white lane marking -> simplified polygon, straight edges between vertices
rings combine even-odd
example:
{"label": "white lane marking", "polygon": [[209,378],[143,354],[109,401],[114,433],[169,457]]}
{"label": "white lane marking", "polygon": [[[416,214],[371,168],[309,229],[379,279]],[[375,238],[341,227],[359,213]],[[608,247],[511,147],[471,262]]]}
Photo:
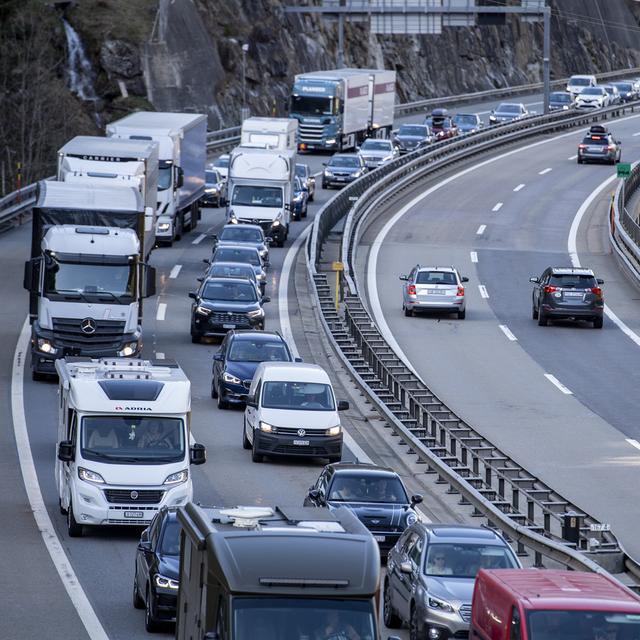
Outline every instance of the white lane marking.
{"label": "white lane marking", "polygon": [[316,178],[322,175],[323,173],[323,171],[320,171],[318,172],[312,175]]}
{"label": "white lane marking", "polygon": [[171,270],[170,275],[169,273],[169,278],[173,279],[177,278],[182,268],[182,265],[178,264],[176,264]]}
{"label": "white lane marking", "polygon": [[634,138],[635,137],[640,136],[640,132],[635,132],[637,133],[632,134]]}
{"label": "white lane marking", "polygon": [[487,299],[489,298],[489,294],[487,290],[485,285],[478,285],[478,287],[480,294],[483,299]]}
{"label": "white lane marking", "polygon": [[539,172],[539,175],[544,175],[552,171],[552,168],[549,167],[544,169]]}
{"label": "white lane marking", "polygon": [[568,156],[568,160],[576,160],[578,156],[577,155],[576,153],[575,155],[573,155],[569,157]]}
{"label": "white lane marking", "polygon": [[[577,251],[577,236],[578,230],[584,215],[593,202],[606,187],[618,177],[614,174],[602,182],[596,187],[582,204],[578,210],[570,228],[567,244],[567,249],[573,266],[577,268],[581,267],[581,263]],[[629,338],[638,346],[640,346],[640,336],[636,333],[623,321],[619,318],[609,306],[605,302],[604,312],[607,317]]]}
{"label": "white lane marking", "polygon": [[499,327],[506,337],[511,341],[517,341],[516,337],[506,325],[500,324]]}
{"label": "white lane marking", "polygon": [[[637,440],[629,438],[626,439],[626,440],[629,444],[637,449],[640,449],[640,442],[637,441]],[[636,135],[640,135],[640,134],[633,134]]]}
{"label": "white lane marking", "polygon": [[486,229],[486,225],[484,224],[479,226],[476,232],[476,235],[482,235]]}
{"label": "white lane marking", "polygon": [[158,360],[164,360],[165,358],[165,354],[162,352],[156,352],[155,357]]}
{"label": "white lane marking", "polygon": [[164,321],[166,316],[167,304],[165,303],[159,303],[158,306],[157,310],[156,319],[159,321]]}
{"label": "white lane marking", "polygon": [[497,212],[498,211],[502,208],[503,204],[503,202],[497,202],[492,209],[493,212]]}
{"label": "white lane marking", "polygon": [[572,395],[572,392],[564,385],[552,374],[545,373],[544,376],[565,395]]}
{"label": "white lane marking", "polygon": [[514,192],[518,192],[524,188],[526,186],[525,183],[522,183],[518,185],[513,189]]}
{"label": "white lane marking", "polygon": [[470,254],[470,258],[472,263],[477,263],[478,261],[478,257],[477,252],[473,251],[471,251]]}
{"label": "white lane marking", "polygon": [[201,234],[195,238],[192,242],[192,244],[196,245],[203,241],[204,240],[206,236],[206,234]]}
{"label": "white lane marking", "polygon": [[46,548],[58,573],[63,585],[91,640],[108,640],[108,637],[77,577],[58,536],[49,515],[41,492],[33,459],[24,410],[24,371],[31,331],[28,318],[24,321],[14,354],[11,385],[11,404],[13,428],[20,467],[30,507]]}

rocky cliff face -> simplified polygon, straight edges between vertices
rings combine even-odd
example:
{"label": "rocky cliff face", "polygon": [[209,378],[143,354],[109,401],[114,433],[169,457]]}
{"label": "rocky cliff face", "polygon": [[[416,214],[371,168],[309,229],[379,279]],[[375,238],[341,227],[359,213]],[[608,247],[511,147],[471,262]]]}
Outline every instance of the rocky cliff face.
{"label": "rocky cliff face", "polygon": [[[5,126],[0,129],[0,144],[5,151],[0,157],[9,191],[15,184],[17,162],[22,162],[23,181],[50,174],[58,145],[76,133],[100,133],[103,123],[140,108],[207,112],[211,128],[237,125],[243,97],[243,68],[246,103],[253,114],[283,114],[293,75],[301,72],[336,66],[337,26],[316,17],[284,13],[285,5],[302,4],[299,0],[80,0],[47,4],[32,0],[5,0],[0,9],[0,110]],[[523,22],[514,17],[503,27],[445,28],[440,35],[413,37],[372,36],[365,24],[346,24],[345,59],[347,66],[384,66],[398,71],[398,94],[401,102],[541,80],[542,24]],[[640,10],[634,0],[553,0],[551,75],[561,78],[576,72],[598,72],[615,68],[640,66]],[[63,16],[78,35],[91,68],[96,99],[83,100],[70,90],[69,46]],[[248,44],[244,66],[242,44]]]}

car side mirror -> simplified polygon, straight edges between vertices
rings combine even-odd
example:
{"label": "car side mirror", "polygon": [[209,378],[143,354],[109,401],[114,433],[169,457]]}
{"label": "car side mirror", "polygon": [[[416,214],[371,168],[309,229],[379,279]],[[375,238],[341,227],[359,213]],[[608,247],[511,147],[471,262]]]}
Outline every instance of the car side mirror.
{"label": "car side mirror", "polygon": [[294,362],[303,362],[303,359],[300,357],[295,357],[294,360]]}
{"label": "car side mirror", "polygon": [[597,284],[601,285],[604,284],[604,280],[602,279],[597,279]]}
{"label": "car side mirror", "polygon": [[151,551],[151,542],[147,540],[143,540],[141,539],[138,545],[138,549],[143,552],[146,553]]}
{"label": "car side mirror", "polygon": [[206,463],[206,448],[204,445],[196,443],[190,447],[190,463],[193,465],[200,465]]}
{"label": "car side mirror", "polygon": [[412,507],[423,502],[423,496],[420,494],[414,494],[411,498],[411,505]]}
{"label": "car side mirror", "polygon": [[309,498],[313,500],[317,500],[320,496],[320,492],[316,489],[310,489],[308,493]]}
{"label": "car side mirror", "polygon": [[271,298],[268,296],[263,296],[261,300],[262,303],[267,303],[271,301]]}
{"label": "car side mirror", "polygon": [[251,394],[246,395],[246,400],[245,402],[247,406],[252,407],[257,407],[256,398],[255,400],[255,395]]}
{"label": "car side mirror", "polygon": [[537,277],[530,277],[529,280],[532,283],[539,283],[539,278]]}
{"label": "car side mirror", "polygon": [[462,276],[464,277],[461,277],[461,281],[464,283],[465,282],[469,282],[469,279],[470,278]]}
{"label": "car side mirror", "polygon": [[387,640],[399,640],[401,639],[397,636],[389,636],[388,635]]}
{"label": "car side mirror", "polygon": [[358,152],[360,151],[360,146],[355,146],[355,151]]}
{"label": "car side mirror", "polygon": [[264,240],[265,244],[269,245],[272,244],[273,240],[271,237],[266,237]]}
{"label": "car side mirror", "polygon": [[198,277],[197,280],[198,282],[202,282],[204,281],[204,277]]}
{"label": "car side mirror", "polygon": [[404,281],[408,281],[408,276],[406,275],[401,275],[400,277],[399,275],[399,280]]}
{"label": "car side mirror", "polygon": [[212,236],[211,234],[211,239],[215,242],[219,241],[218,240],[218,238],[217,234],[213,234]]}
{"label": "car side mirror", "polygon": [[224,359],[224,357],[222,353],[218,352],[213,355],[213,359],[216,361],[223,361]]}
{"label": "car side mirror", "polygon": [[338,405],[337,410],[340,411],[344,411],[348,410],[350,406],[348,401],[340,400],[339,402],[338,400]]}
{"label": "car side mirror", "polygon": [[205,259],[202,260],[203,263],[208,265],[212,263],[211,262],[210,260],[205,258]]}
{"label": "car side mirror", "polygon": [[188,294],[189,298],[196,300],[197,300],[197,293],[195,292],[189,292]]}
{"label": "car side mirror", "polygon": [[58,459],[63,462],[69,462],[73,461],[75,454],[75,447],[72,441],[63,441],[59,443],[58,450]]}
{"label": "car side mirror", "polygon": [[328,166],[328,163],[327,162],[323,162],[322,165],[323,166]]}
{"label": "car side mirror", "polygon": [[407,561],[403,562],[401,562],[399,566],[400,572],[406,574],[412,574],[413,572],[413,568],[411,563]]}

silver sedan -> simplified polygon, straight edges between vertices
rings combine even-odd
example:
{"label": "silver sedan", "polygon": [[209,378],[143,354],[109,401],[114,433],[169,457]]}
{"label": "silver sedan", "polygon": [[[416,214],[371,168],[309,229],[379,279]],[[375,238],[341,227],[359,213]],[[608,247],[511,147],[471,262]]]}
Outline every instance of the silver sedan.
{"label": "silver sedan", "polygon": [[464,319],[466,314],[466,306],[464,282],[468,282],[468,277],[461,277],[455,267],[427,267],[416,265],[408,275],[399,276],[404,283],[402,291],[403,297],[403,309],[405,316],[412,316],[414,312],[425,311],[441,311],[451,313],[456,313],[459,319]]}

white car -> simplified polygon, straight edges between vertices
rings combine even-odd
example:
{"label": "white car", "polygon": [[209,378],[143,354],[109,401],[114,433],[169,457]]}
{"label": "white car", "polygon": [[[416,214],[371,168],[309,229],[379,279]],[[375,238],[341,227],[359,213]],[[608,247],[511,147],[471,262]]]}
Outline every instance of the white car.
{"label": "white car", "polygon": [[264,456],[291,456],[328,458],[331,463],[340,461],[342,457],[343,431],[338,412],[349,408],[348,402],[343,401],[337,402],[328,374],[318,365],[304,363],[264,362],[258,365],[247,396],[243,430],[243,448],[252,450],[252,461],[261,462]]}
{"label": "white car", "polygon": [[594,87],[588,87],[578,94],[575,105],[577,109],[586,109],[603,108],[609,106],[610,98],[605,88],[601,86],[596,86]]}
{"label": "white car", "polygon": [[391,140],[385,139],[367,138],[359,148],[359,154],[362,158],[367,168],[371,170],[376,168],[383,164],[399,157],[400,153],[398,148]]}
{"label": "white car", "polygon": [[226,181],[228,178],[228,171],[230,159],[230,154],[222,154],[212,163],[210,164],[210,168],[216,170],[222,179]]}
{"label": "white car", "polygon": [[569,78],[566,87],[566,91],[570,93],[575,97],[588,87],[594,87],[598,84],[594,75],[574,75]]}

